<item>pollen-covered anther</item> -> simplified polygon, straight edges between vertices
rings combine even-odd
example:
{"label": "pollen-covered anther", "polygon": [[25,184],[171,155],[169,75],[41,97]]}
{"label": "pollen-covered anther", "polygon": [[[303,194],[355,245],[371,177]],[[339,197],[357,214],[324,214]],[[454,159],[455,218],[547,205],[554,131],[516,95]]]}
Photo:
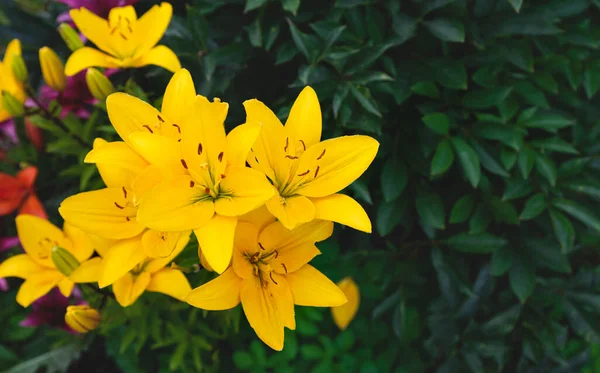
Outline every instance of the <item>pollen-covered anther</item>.
{"label": "pollen-covered anther", "polygon": [[279,284],[274,280],[272,273],[271,271],[269,274],[269,276],[274,284],[277,285]]}
{"label": "pollen-covered anther", "polygon": [[114,204],[116,207],[120,209],[123,209],[126,208],[120,205],[116,202],[114,202]]}
{"label": "pollen-covered anther", "polygon": [[282,267],[283,267],[286,274],[288,273],[288,271],[286,265],[283,263],[281,263]]}
{"label": "pollen-covered anther", "polygon": [[284,153],[285,151],[286,153],[289,145],[289,138],[286,137],[286,141],[284,149]]}
{"label": "pollen-covered anther", "polygon": [[172,126],[176,128],[179,134],[181,134],[181,130],[180,126],[176,124],[172,124]]}
{"label": "pollen-covered anther", "polygon": [[149,125],[143,125],[142,127],[146,128],[150,133],[153,133],[153,131]]}
{"label": "pollen-covered anther", "polygon": [[125,39],[123,40],[128,40],[128,39],[124,34],[120,32],[119,35],[120,33],[121,38]]}
{"label": "pollen-covered anther", "polygon": [[218,155],[218,161],[221,162],[222,162],[224,154],[224,152],[220,152]]}
{"label": "pollen-covered anther", "polygon": [[200,155],[201,155],[203,151],[203,147],[201,143],[198,144],[197,154]]}
{"label": "pollen-covered anther", "polygon": [[130,217],[126,217],[126,221],[130,222],[129,221],[131,220]]}
{"label": "pollen-covered anther", "polygon": [[287,155],[284,157],[290,159],[294,160],[299,158],[296,156]]}
{"label": "pollen-covered anther", "polygon": [[190,188],[194,187],[195,183],[194,181],[190,181]]}
{"label": "pollen-covered anther", "polygon": [[163,118],[159,115],[157,113],[157,118],[160,122],[164,123],[165,122]]}
{"label": "pollen-covered anther", "polygon": [[179,160],[181,161],[182,166],[186,169],[188,169],[187,163],[186,163],[184,159]]}
{"label": "pollen-covered anther", "polygon": [[258,244],[261,250],[265,250],[264,245],[263,247],[262,243],[258,242]]}
{"label": "pollen-covered anther", "polygon": [[306,145],[304,141],[303,140],[299,140],[299,142],[300,142],[302,146],[304,151],[306,150]]}
{"label": "pollen-covered anther", "polygon": [[279,255],[277,250],[274,250],[275,256],[274,258],[277,258],[278,256]]}
{"label": "pollen-covered anther", "polygon": [[224,174],[220,174],[221,179],[227,178],[226,177],[226,175]]}
{"label": "pollen-covered anther", "polygon": [[308,170],[307,170],[304,172],[300,174],[297,175],[300,177],[305,176],[310,173],[310,169]]}
{"label": "pollen-covered anther", "polygon": [[122,186],[123,195],[124,193],[124,198],[127,199],[127,191],[124,186],[123,188]]}
{"label": "pollen-covered anther", "polygon": [[317,160],[319,160],[325,155],[326,151],[326,149],[323,149],[322,153],[317,157]]}
{"label": "pollen-covered anther", "polygon": [[316,168],[314,178],[315,178],[317,177],[319,172],[320,166],[316,166],[318,167]]}
{"label": "pollen-covered anther", "polygon": [[206,187],[205,188],[205,192],[206,194],[210,194],[210,188]]}

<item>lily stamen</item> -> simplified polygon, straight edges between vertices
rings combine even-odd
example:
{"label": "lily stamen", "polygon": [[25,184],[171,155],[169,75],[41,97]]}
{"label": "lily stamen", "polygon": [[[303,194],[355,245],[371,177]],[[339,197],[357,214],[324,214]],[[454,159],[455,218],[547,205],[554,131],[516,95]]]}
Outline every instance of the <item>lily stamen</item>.
{"label": "lily stamen", "polygon": [[274,284],[277,285],[279,284],[274,280],[274,279],[272,275],[272,271],[271,273],[270,271],[269,276]]}
{"label": "lily stamen", "polygon": [[116,202],[114,202],[115,206],[120,209],[123,209],[126,208],[120,205]]}
{"label": "lily stamen", "polygon": [[323,149],[322,153],[317,157],[317,160],[319,160],[325,155],[326,151],[326,149]]}
{"label": "lily stamen", "polygon": [[149,125],[143,125],[142,127],[146,128],[150,133],[153,133],[153,131]]}

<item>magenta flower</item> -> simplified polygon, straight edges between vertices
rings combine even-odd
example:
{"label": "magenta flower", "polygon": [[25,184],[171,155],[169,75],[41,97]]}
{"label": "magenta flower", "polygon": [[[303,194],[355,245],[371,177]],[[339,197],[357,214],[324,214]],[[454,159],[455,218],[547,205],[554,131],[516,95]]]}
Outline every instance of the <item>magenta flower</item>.
{"label": "magenta flower", "polygon": [[[78,334],[65,323],[64,317],[67,308],[70,304],[69,298],[63,296],[57,288],[55,288],[44,296],[33,302],[32,306],[32,310],[25,319],[20,322],[19,325],[25,327],[35,327],[45,325],[62,329],[73,334]],[[75,287],[73,290],[73,296],[76,301],[75,304],[86,304],[81,299],[80,291]]]}
{"label": "magenta flower", "polygon": [[[11,248],[20,244],[19,238],[17,237],[0,237],[0,252],[7,250]],[[8,289],[8,284],[7,282],[4,278],[0,278],[0,290],[3,291],[7,291]]]}
{"label": "magenta flower", "polygon": [[[139,0],[56,0],[57,2],[65,4],[71,8],[77,8],[84,7],[94,13],[103,18],[108,18],[108,15],[111,9],[115,7],[121,7],[134,4]],[[61,14],[58,18],[58,22],[70,22],[71,20],[68,12]]]}

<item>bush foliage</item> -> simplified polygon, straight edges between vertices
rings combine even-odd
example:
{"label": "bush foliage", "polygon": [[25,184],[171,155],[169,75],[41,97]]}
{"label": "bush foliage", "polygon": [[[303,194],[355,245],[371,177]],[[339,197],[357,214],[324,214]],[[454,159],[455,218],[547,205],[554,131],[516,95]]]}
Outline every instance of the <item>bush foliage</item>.
{"label": "bush foliage", "polygon": [[[172,1],[176,14],[162,42],[172,48],[191,72],[200,94],[225,100],[231,104],[227,127],[244,122],[243,100],[257,97],[285,118],[296,95],[306,84],[316,89],[323,109],[324,137],[361,133],[376,137],[382,144],[375,163],[348,191],[366,207],[375,227],[371,236],[339,226],[331,239],[322,244],[316,265],[335,281],[351,275],[361,288],[359,315],[343,333],[332,324],[330,310],[297,307],[297,331],[287,331],[283,353],[272,352],[257,339],[238,309],[209,313],[148,293],[130,308],[108,304],[105,312],[112,322],[96,336],[85,339],[84,348],[62,333],[19,328],[17,323],[26,313],[14,303],[15,289],[2,297],[0,311],[0,366],[11,366],[49,351],[18,372],[34,372],[37,366],[47,364],[50,371],[64,369],[73,358],[71,371],[104,365],[127,372],[270,370],[281,372],[550,372],[593,371],[593,360],[600,358],[600,274],[598,265],[600,236],[600,174],[599,149],[600,29],[597,24],[598,0],[422,0],[400,1],[339,0],[328,2],[309,0],[194,0]],[[81,163],[88,148],[67,137],[58,137],[52,123],[39,119],[35,124],[48,131],[48,155],[38,155],[29,144],[13,150],[0,170],[13,173],[21,161],[39,166],[38,193],[55,221],[57,205],[68,195],[103,186],[94,166]],[[55,18],[65,7],[51,2],[9,1],[2,4],[0,43],[15,37],[22,39],[26,61],[35,78],[36,50],[44,44],[69,54],[56,30]],[[120,89],[155,103],[171,75],[158,67],[119,72],[115,77]],[[68,128],[89,143],[97,136],[117,138],[104,112],[97,110],[87,122],[67,117]],[[209,272],[187,274],[195,287],[213,277]],[[196,252],[189,246],[181,265],[197,263]],[[3,219],[4,234],[15,232],[11,220]],[[136,6],[144,11],[156,1],[143,1]]]}

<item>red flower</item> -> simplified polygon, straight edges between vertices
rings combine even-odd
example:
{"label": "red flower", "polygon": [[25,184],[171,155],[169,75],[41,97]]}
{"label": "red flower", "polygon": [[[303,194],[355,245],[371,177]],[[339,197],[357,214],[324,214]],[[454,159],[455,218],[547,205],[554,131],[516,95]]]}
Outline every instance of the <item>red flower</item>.
{"label": "red flower", "polygon": [[35,215],[47,220],[47,215],[42,204],[35,194],[33,187],[38,171],[35,166],[30,166],[19,172],[15,177],[4,173],[0,173],[0,216],[9,214],[18,209],[19,214],[28,214]]}

